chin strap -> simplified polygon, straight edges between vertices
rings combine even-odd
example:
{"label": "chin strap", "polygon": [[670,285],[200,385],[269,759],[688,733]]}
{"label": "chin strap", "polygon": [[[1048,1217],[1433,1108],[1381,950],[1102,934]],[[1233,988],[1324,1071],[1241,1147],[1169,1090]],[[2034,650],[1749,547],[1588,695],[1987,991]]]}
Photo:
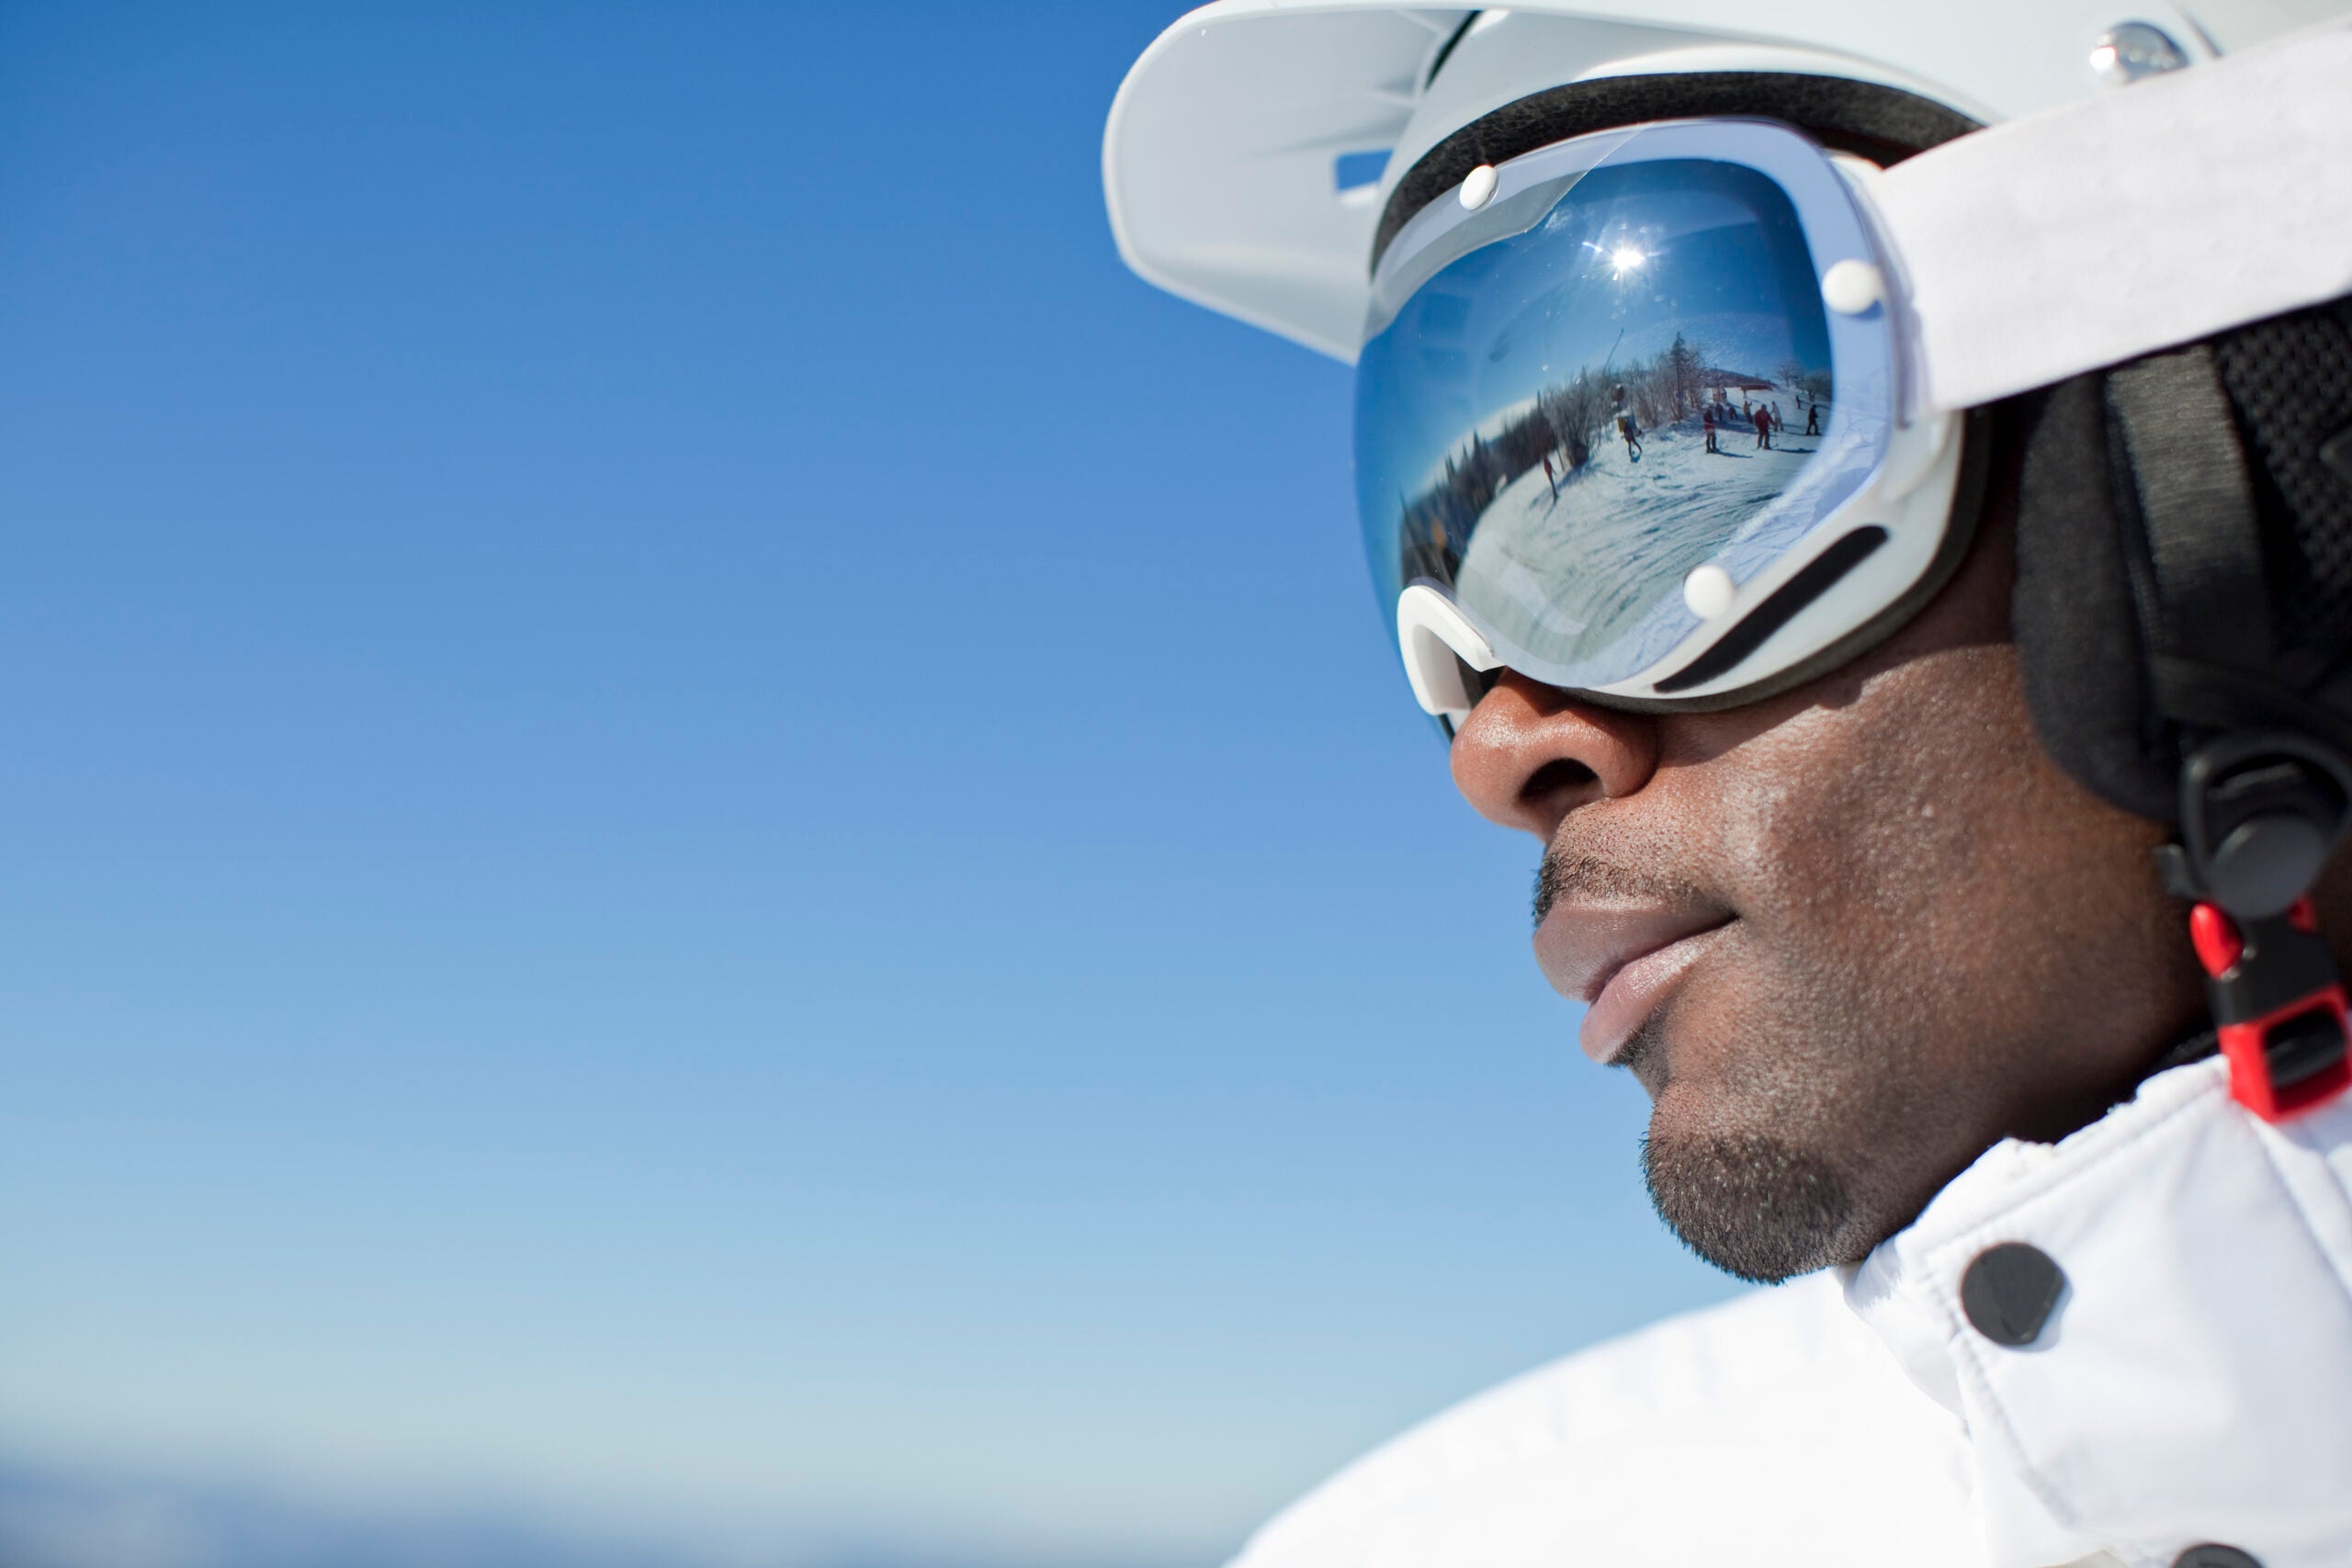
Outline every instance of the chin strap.
{"label": "chin strap", "polygon": [[2132,568],[2155,711],[2182,743],[2178,840],[2157,852],[2166,886],[2192,903],[2189,937],[2207,976],[2211,1014],[2237,1100],[2273,1122],[2332,1099],[2352,1085],[2352,1031],[2346,989],[2317,924],[2310,891],[2352,825],[2352,743],[2340,718],[2280,681],[2256,507],[2232,406],[2217,378],[2211,349],[2201,346],[2141,360],[2108,378],[2109,410],[2127,446],[2141,545]]}
{"label": "chin strap", "polygon": [[2204,971],[2221,1052],[2228,1059],[2233,1096],[2256,1114],[2274,1122],[2328,1100],[2352,1085],[2352,1016],[2333,954],[2320,932],[2309,890],[2344,834],[2352,803],[2352,767],[2329,749],[2292,735],[2239,731],[2199,750],[2184,767],[2180,840],[2157,852],[2170,890],[2192,900],[2190,940]]}
{"label": "chin strap", "polygon": [[2331,1100],[2352,1085],[2352,1020],[2347,1019],[2347,998],[2328,949],[2318,934],[2310,899],[2303,897],[2282,915],[2238,922],[2211,902],[2199,902],[2192,908],[2191,939],[2208,976],[2208,988],[2221,1052],[2228,1061],[2233,1096],[2255,1113],[2274,1123]]}

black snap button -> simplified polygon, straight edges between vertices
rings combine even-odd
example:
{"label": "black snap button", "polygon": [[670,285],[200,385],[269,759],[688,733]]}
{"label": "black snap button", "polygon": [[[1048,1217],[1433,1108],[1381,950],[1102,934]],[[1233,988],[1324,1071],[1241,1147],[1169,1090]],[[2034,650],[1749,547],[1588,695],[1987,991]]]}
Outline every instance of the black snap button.
{"label": "black snap button", "polygon": [[2174,1560],[2173,1568],[2261,1568],[2259,1562],[2250,1554],[2235,1547],[2214,1543],[2205,1543],[2188,1548]]}
{"label": "black snap button", "polygon": [[[2064,1287],[2066,1279],[2057,1264],[2040,1249],[2025,1243],[1999,1243],[1980,1254],[1967,1266],[1960,1284],[1962,1307],[1971,1324],[1987,1337],[2004,1346],[2021,1347],[2032,1342],[2041,1330]],[[2218,1561],[2210,1568],[2226,1568]]]}

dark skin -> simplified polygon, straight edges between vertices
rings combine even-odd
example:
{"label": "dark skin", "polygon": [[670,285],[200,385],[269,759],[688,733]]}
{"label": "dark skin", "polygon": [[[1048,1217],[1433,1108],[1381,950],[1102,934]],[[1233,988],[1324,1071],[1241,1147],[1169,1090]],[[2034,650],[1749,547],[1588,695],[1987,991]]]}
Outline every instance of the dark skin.
{"label": "dark skin", "polygon": [[[1659,1213],[1700,1255],[1745,1278],[1770,1280],[1860,1258],[1999,1138],[2059,1139],[2129,1095],[2154,1061],[2208,1021],[2182,904],[2162,889],[2150,854],[2167,831],[2099,800],[2059,770],[2033,738],[2009,631],[2014,521],[1997,506],[1954,581],[1898,635],[1845,668],[1781,695],[1717,714],[1639,715],[1602,709],[1508,673],[1461,727],[1451,753],[1454,781],[1479,813],[1545,844],[1544,883],[1570,919],[1579,891],[1657,887],[1732,916],[1622,1056],[1654,1100],[1643,1162]],[[2352,866],[2340,855],[2317,894],[2342,964],[2352,922]]]}

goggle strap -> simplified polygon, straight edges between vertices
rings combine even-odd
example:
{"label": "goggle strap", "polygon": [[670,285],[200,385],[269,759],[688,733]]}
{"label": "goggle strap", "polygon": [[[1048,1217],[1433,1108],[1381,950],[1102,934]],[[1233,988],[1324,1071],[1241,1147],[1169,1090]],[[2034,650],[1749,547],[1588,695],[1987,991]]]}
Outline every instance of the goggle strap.
{"label": "goggle strap", "polygon": [[2352,185],[2344,162],[2352,133],[2352,23],[2339,19],[2245,51],[2103,94],[2098,99],[1989,127],[1905,160],[1864,185],[1902,273],[1917,411],[1966,409],[2352,293]]}

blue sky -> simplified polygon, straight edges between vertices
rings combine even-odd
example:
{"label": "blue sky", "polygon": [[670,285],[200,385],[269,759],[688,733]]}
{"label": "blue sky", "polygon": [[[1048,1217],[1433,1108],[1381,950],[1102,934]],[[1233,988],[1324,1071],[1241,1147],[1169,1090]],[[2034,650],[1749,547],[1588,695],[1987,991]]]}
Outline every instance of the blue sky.
{"label": "blue sky", "polygon": [[1100,126],[1121,73],[1177,6],[979,7],[10,7],[0,18],[0,1460],[28,1472],[164,1478],[375,1510],[480,1506],[699,1540],[1206,1563],[1270,1510],[1376,1439],[1502,1375],[1731,1288],[1660,1232],[1634,1174],[1639,1091],[1589,1066],[1526,953],[1532,851],[1463,807],[1395,666],[1355,538],[1343,368],[1152,292],[1117,264],[1097,186]]}

